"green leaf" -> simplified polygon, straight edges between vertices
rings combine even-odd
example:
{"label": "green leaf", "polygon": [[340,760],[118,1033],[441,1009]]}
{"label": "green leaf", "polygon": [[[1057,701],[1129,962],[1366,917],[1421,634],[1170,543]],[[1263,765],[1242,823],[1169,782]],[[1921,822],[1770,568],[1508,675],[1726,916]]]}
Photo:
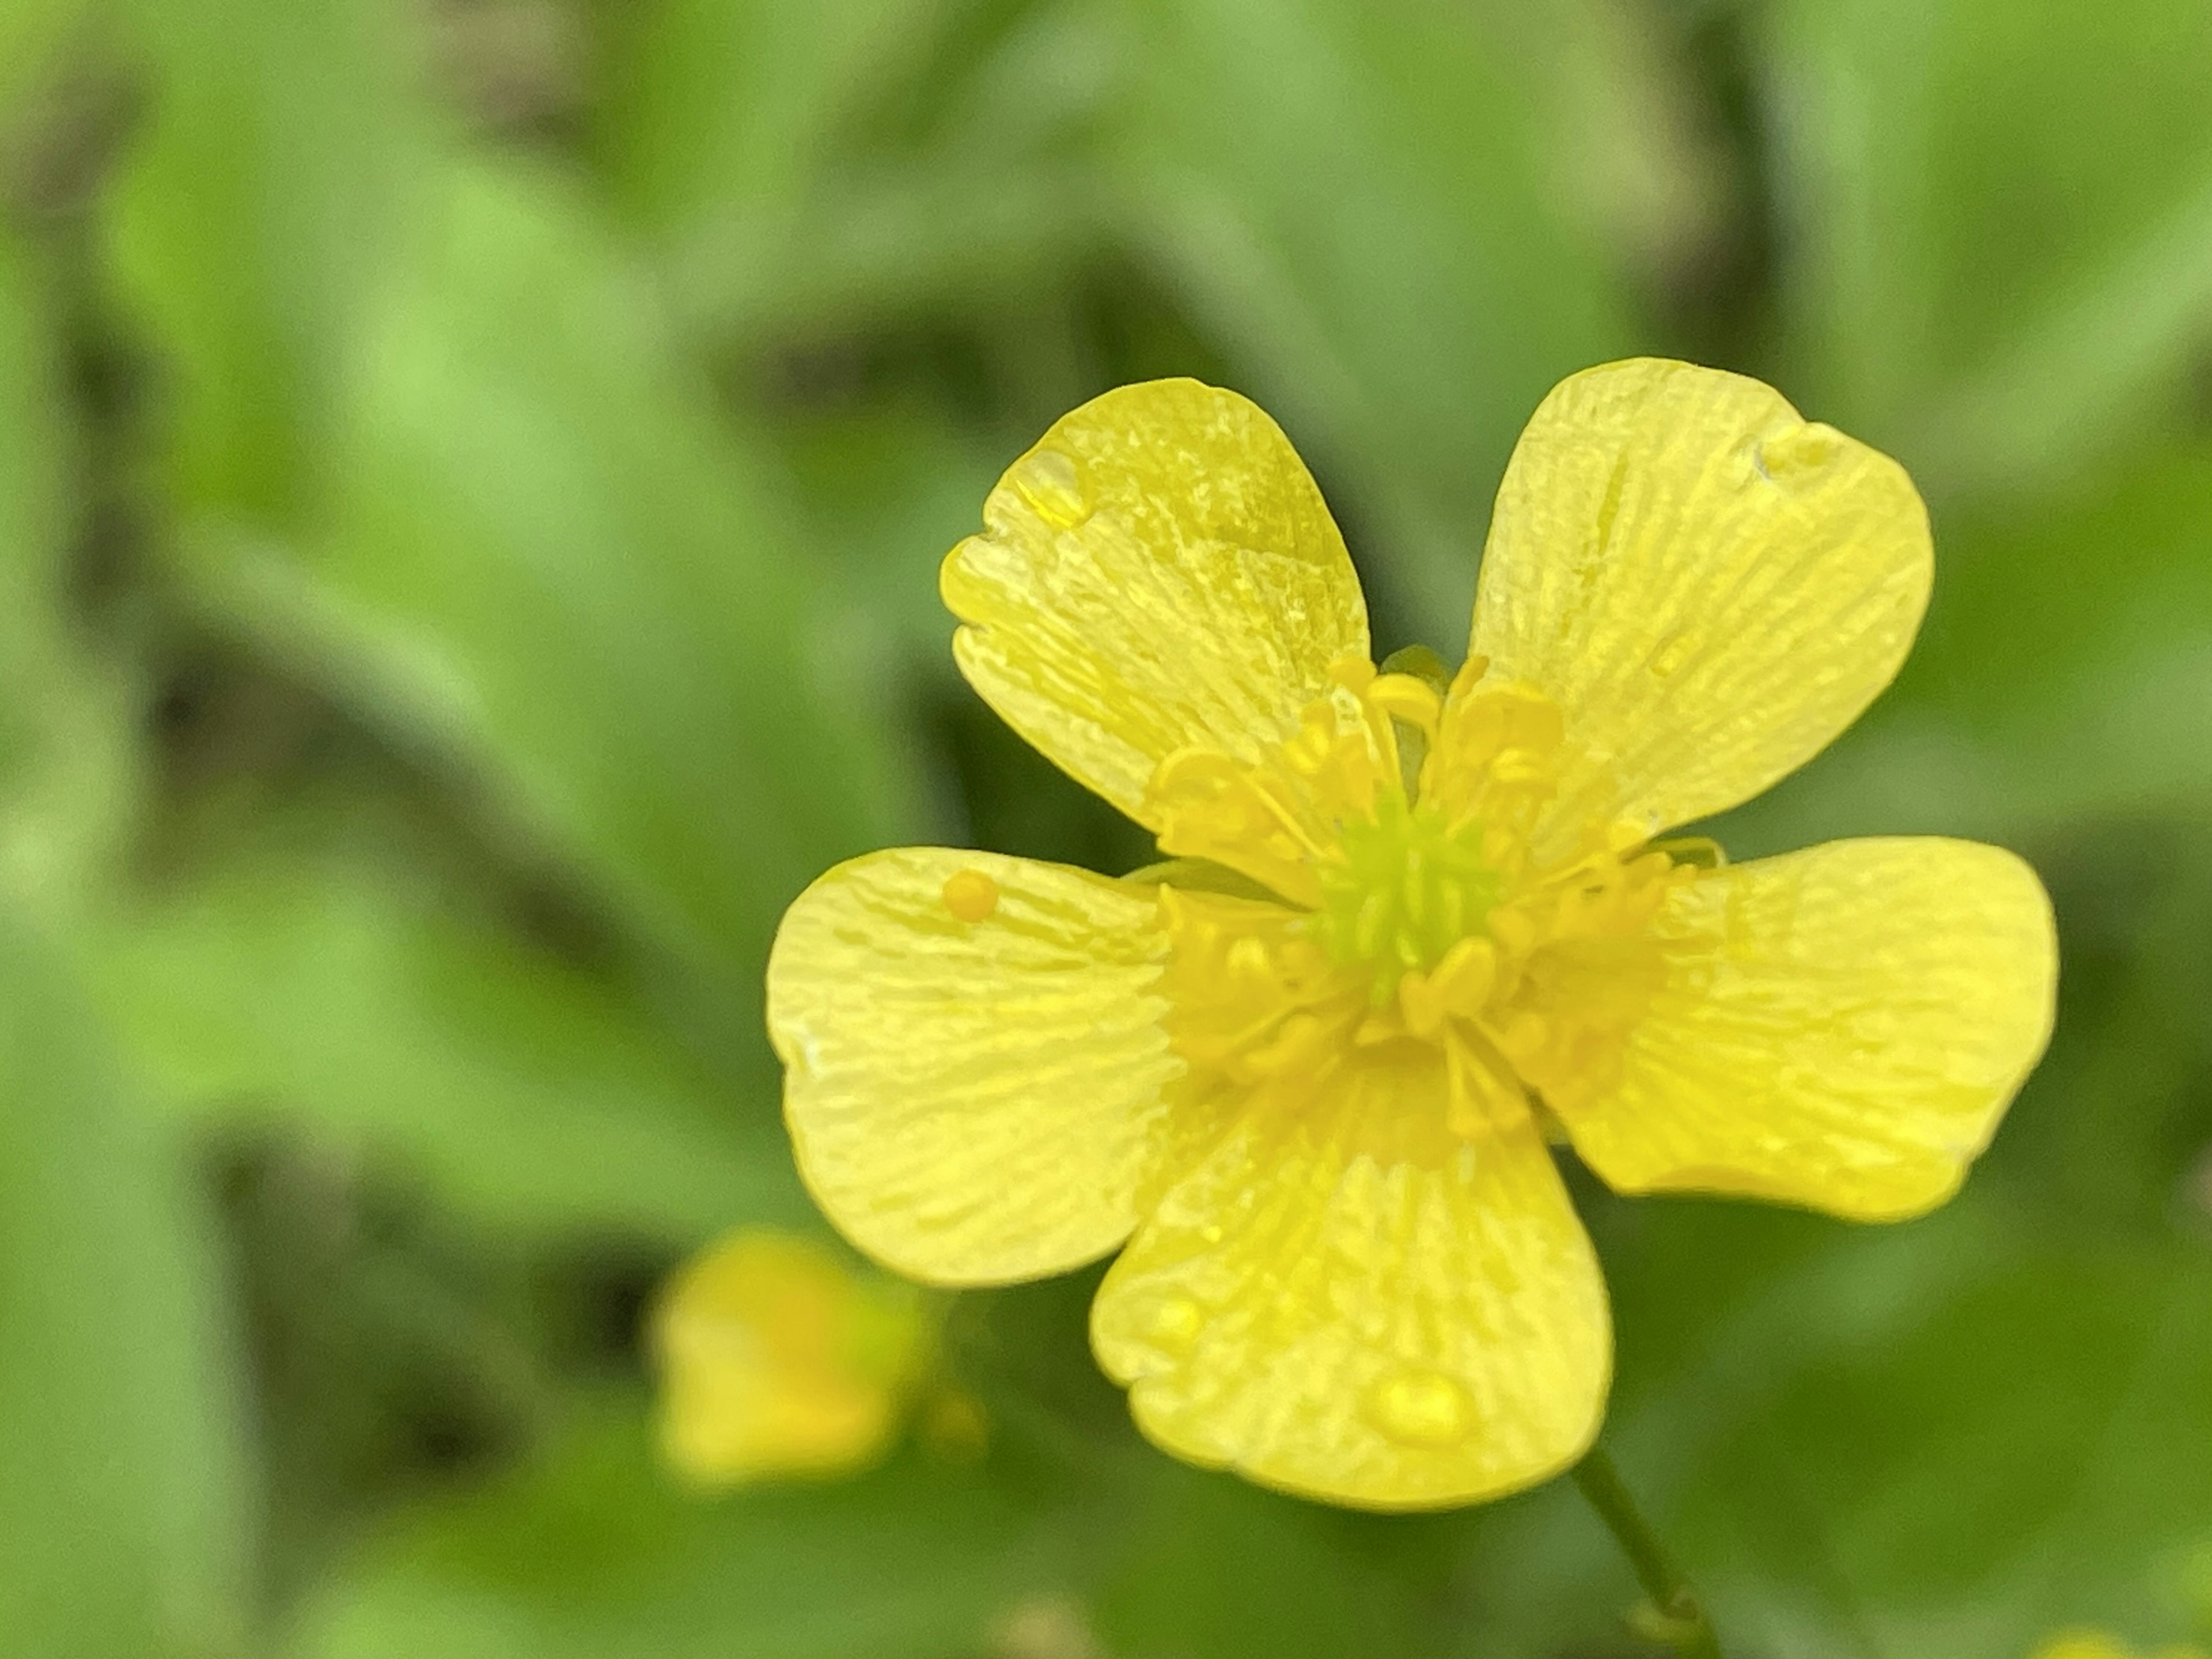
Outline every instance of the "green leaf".
{"label": "green leaf", "polygon": [[267,527],[291,522],[310,494],[361,343],[366,313],[420,207],[410,199],[425,155],[422,115],[410,100],[398,13],[374,0],[210,0],[188,6],[138,0],[129,9],[153,72],[149,120],[103,198],[106,242],[124,301],[161,356],[166,471],[178,499],[191,508]]}
{"label": "green leaf", "polygon": [[1354,1659],[1376,1653],[1413,1657],[1441,1651],[1440,1630],[1419,1586],[1431,1567],[1431,1553],[1413,1542],[1429,1528],[1423,1521],[1350,1515],[1267,1493],[1225,1474],[1194,1470],[1154,1453],[1135,1474],[1136,1497],[1125,1535],[1108,1559],[1098,1598],[1099,1632],[1109,1652],[1212,1659],[1263,1654],[1286,1659]]}
{"label": "green leaf", "polygon": [[1928,623],[1893,692],[1824,757],[1770,795],[1722,821],[1718,831],[1738,853],[1778,849],[1845,834],[1946,832],[2080,857],[2095,851],[2077,826],[2167,817],[2197,823],[2212,814],[2212,661],[2203,620],[2212,615],[2212,446],[2199,441],[2150,447],[2057,501],[1945,515],[1938,519],[1938,582]]}
{"label": "green leaf", "polygon": [[543,1232],[605,1227],[690,1242],[744,1219],[798,1222],[810,1216],[770,1102],[735,1098],[616,988],[483,919],[362,869],[255,859],[149,905],[109,934],[101,963],[103,995],[119,1030],[167,1100],[197,1122],[299,1121],[326,1137],[401,1161],[462,1212],[500,1228]]}
{"label": "green leaf", "polygon": [[1476,559],[1497,479],[1519,428],[1556,379],[1624,350],[1627,327],[1601,262],[1549,198],[1541,91],[1502,33],[1472,8],[1408,0],[1348,8],[1308,0],[1181,0],[1136,5],[1139,81],[1109,155],[1132,236],[1249,379],[1242,387],[1275,413],[1337,489],[1332,502],[1371,539],[1355,539],[1370,574],[1402,605],[1419,640],[1451,653],[1463,644]]}
{"label": "green leaf", "polygon": [[646,278],[550,178],[489,165],[453,165],[440,175],[437,212],[365,347],[362,380],[331,461],[331,492],[316,528],[295,545],[212,537],[196,544],[193,574],[237,622],[413,744],[483,767],[497,805],[575,863],[642,936],[684,961],[725,1036],[757,1056],[757,973],[781,908],[823,867],[894,836],[905,811],[902,784],[860,709],[874,694],[861,661],[823,627],[772,479],[679,368]]}
{"label": "green leaf", "polygon": [[70,34],[88,9],[88,0],[13,0],[0,10],[0,143],[13,136],[23,103],[37,90],[40,76],[52,71]]}
{"label": "green leaf", "polygon": [[1038,1527],[1036,1510],[975,1470],[938,1466],[910,1454],[863,1478],[708,1498],[677,1490],[654,1467],[639,1424],[629,1419],[580,1425],[537,1465],[479,1493],[419,1508],[325,1588],[301,1619],[295,1659],[729,1659],[961,1658],[982,1648],[993,1622],[1024,1598],[1054,1586],[1065,1569]]}
{"label": "green leaf", "polygon": [[802,204],[870,103],[881,100],[930,45],[940,8],[919,0],[832,0],[801,11],[728,0],[650,0],[608,23],[606,89],[599,113],[597,150],[617,198],[642,222],[663,233],[691,231],[716,216],[766,225]]}
{"label": "green leaf", "polygon": [[71,438],[62,390],[60,353],[31,263],[12,241],[0,235],[0,896],[51,915],[65,914],[89,892],[112,850],[131,793],[132,760],[120,688],[101,674],[74,631],[69,613]]}
{"label": "green leaf", "polygon": [[610,20],[605,28],[606,88],[596,108],[592,149],[620,207],[663,255],[684,311],[750,344],[808,330],[832,332],[979,301],[998,302],[1063,276],[1098,240],[1097,188],[1075,141],[1101,93],[1097,31],[1069,8],[948,8],[913,0],[839,0],[799,10],[732,0],[653,0]]}
{"label": "green leaf", "polygon": [[2010,1659],[2060,1626],[2103,1622],[2144,1638],[2179,1633],[2157,1595],[2172,1555],[2212,1529],[2212,1455],[2197,1426],[2212,1377],[2212,1265],[2199,1250],[2061,1249],[2016,1236],[1981,1249],[1962,1224],[1946,1218],[1821,1285],[1795,1282],[1722,1341],[1700,1383],[1672,1403],[1663,1433],[1674,1455],[1696,1447],[1671,1534],[1680,1549],[1715,1565],[1707,1583],[1747,1646],[1798,1652],[1924,1651]]}
{"label": "green leaf", "polygon": [[66,958],[0,917],[0,1419],[11,1427],[0,1439],[0,1626],[12,1650],[47,1659],[202,1659],[244,1651],[251,1549],[237,1390],[221,1346],[229,1335],[218,1260],[173,1139],[142,1115],[74,987]]}
{"label": "green leaf", "polygon": [[1802,358],[1790,390],[1820,415],[1893,447],[1932,486],[2035,484],[2051,469],[2119,449],[2170,411],[2212,323],[2212,130],[2203,118],[2204,86],[2212,82],[2212,21],[2197,0],[2131,0],[2094,9],[1993,0],[1790,0],[1769,9],[1763,46],[1780,119],[1781,203],[1787,220],[1785,290]]}
{"label": "green leaf", "polygon": [[[1589,1206],[1614,1299],[1620,1369],[1605,1435],[1629,1486],[1712,1613],[1727,1651],[1844,1658],[1938,1652],[1949,1659],[2017,1659],[2060,1627],[2101,1625],[2150,1647],[2184,1634],[2189,1564],[2212,1528],[2212,1453],[2196,1428],[2212,1370],[2212,1261],[2199,1243],[2173,1237],[2085,1244],[2061,1222],[1979,1188],[1928,1220],[1875,1231],[1749,1205],[1684,1200],[1601,1201]],[[1638,1595],[1615,1545],[1566,1481],[1461,1517],[1460,1651],[1472,1656],[1610,1650]]]}

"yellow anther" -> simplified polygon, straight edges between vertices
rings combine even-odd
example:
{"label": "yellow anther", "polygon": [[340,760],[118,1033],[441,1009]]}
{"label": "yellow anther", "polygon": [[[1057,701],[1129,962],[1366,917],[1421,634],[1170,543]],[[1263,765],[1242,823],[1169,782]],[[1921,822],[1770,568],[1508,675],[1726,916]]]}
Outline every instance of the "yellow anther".
{"label": "yellow anther", "polygon": [[1498,1046],[1515,1060],[1524,1063],[1540,1054],[1549,1042],[1552,1029],[1543,1017],[1529,1011],[1522,1010],[1514,1013],[1498,1034]]}
{"label": "yellow anther", "polygon": [[1489,695],[1498,699],[1504,721],[1508,742],[1513,746],[1546,755],[1557,749],[1564,739],[1564,720],[1558,705],[1533,687],[1514,682],[1497,687]]}
{"label": "yellow anther", "polygon": [[1399,1006],[1407,1030],[1414,1036],[1431,1038],[1441,1030],[1446,1012],[1443,1001],[1429,976],[1416,969],[1407,971],[1400,981],[1398,990]]}
{"label": "yellow anther", "polygon": [[1496,945],[1487,938],[1467,937],[1451,947],[1430,976],[1430,987],[1447,1012],[1468,1017],[1479,1012],[1487,1000],[1498,976],[1498,954]]}
{"label": "yellow anther", "polygon": [[1542,929],[1535,920],[1517,905],[1494,909],[1488,919],[1489,931],[1500,945],[1516,953],[1524,953],[1533,949],[1542,937]]}
{"label": "yellow anther", "polygon": [[1726,851],[1716,839],[1704,836],[1681,836],[1669,838],[1652,843],[1654,851],[1664,853],[1676,866],[1692,870],[1712,870],[1725,867],[1728,862]]}
{"label": "yellow anther", "polygon": [[1600,836],[1600,844],[1605,851],[1617,856],[1625,854],[1643,844],[1648,838],[1647,831],[1632,823],[1622,819],[1605,825]]}
{"label": "yellow anther", "polygon": [[1383,674],[1375,679],[1365,693],[1365,700],[1371,706],[1433,738],[1441,715],[1442,703],[1435,690],[1428,683],[1407,674]]}
{"label": "yellow anther", "polygon": [[1329,680],[1357,696],[1364,696],[1377,677],[1377,672],[1372,662],[1364,656],[1346,656],[1334,659],[1327,669]]}
{"label": "yellow anther", "polygon": [[1408,1035],[1407,1025],[1400,1015],[1388,1010],[1370,1013],[1364,1017],[1353,1032],[1353,1042],[1359,1047],[1372,1047],[1386,1042],[1396,1041]]}
{"label": "yellow anther", "polygon": [[1516,747],[1504,750],[1490,763],[1490,775],[1496,783],[1509,787],[1524,787],[1534,785],[1549,787],[1553,781],[1550,766],[1543,755],[1532,749]]}
{"label": "yellow anther", "polygon": [[1291,1014],[1282,1021],[1273,1040],[1247,1054],[1245,1062],[1256,1075],[1290,1071],[1311,1054],[1325,1030],[1321,1021],[1310,1012],[1300,1011]]}
{"label": "yellow anther", "polygon": [[941,890],[944,905],[957,921],[970,925],[981,922],[995,913],[1001,891],[994,879],[981,871],[966,867],[946,879]]}
{"label": "yellow anther", "polygon": [[1264,943],[1257,938],[1248,935],[1236,940],[1227,951],[1227,965],[1231,974],[1245,978],[1258,979],[1270,976],[1273,966],[1269,951]]}

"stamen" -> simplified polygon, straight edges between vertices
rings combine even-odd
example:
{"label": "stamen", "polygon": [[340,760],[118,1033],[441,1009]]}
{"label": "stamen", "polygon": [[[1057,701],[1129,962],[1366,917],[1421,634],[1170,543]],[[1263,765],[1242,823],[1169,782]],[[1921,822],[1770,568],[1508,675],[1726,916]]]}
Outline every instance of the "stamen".
{"label": "stamen", "polygon": [[1451,1068],[1446,1115],[1454,1133],[1476,1136],[1539,1110],[1569,1117],[1617,1077],[1628,1036],[1664,982],[1668,966],[1651,926],[1675,892],[1720,861],[1718,848],[1691,840],[1652,842],[1647,825],[1593,822],[1563,857],[1542,816],[1552,810],[1566,733],[1557,707],[1531,685],[1487,679],[1487,664],[1471,661],[1442,695],[1432,679],[1349,657],[1330,666],[1327,691],[1301,711],[1294,731],[1255,763],[1209,750],[1182,750],[1164,761],[1146,793],[1165,852],[1246,875],[1276,896],[1275,903],[1162,888],[1172,944],[1167,993],[1171,1039],[1191,1064],[1293,1110],[1341,1065],[1388,1043],[1433,1044]]}

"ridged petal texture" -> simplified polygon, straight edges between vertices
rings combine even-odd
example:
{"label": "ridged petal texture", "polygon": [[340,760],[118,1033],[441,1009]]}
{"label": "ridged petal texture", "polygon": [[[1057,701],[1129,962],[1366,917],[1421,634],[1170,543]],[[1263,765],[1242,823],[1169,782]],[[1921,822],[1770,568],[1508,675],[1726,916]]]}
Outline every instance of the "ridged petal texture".
{"label": "ridged petal texture", "polygon": [[780,928],[768,972],[768,1026],[786,1071],[785,1109],[802,1175],[825,1212],[863,1250],[900,1272],[934,1284],[987,1284],[1044,1276],[1098,1257],[1127,1237],[1167,1084],[1182,1072],[1162,1030],[1157,984],[1167,954],[1154,892],[1067,867],[975,852],[909,848],[866,856],[830,870],[794,902]]}
{"label": "ridged petal texture", "polygon": [[1472,1502],[1539,1480],[1573,1462],[1595,1437],[1610,1374],[1610,1316],[1596,1261],[1544,1143],[1527,1118],[1468,1140],[1445,1132],[1444,1064],[1438,1051],[1401,1043],[1342,1073],[1341,1084],[1297,1112],[1255,1100],[1166,1193],[1109,1272],[1092,1309],[1093,1346],[1104,1369],[1130,1388],[1133,1413],[1149,1437],[1179,1456],[1299,1494],[1362,1507],[1409,1510]]}
{"label": "ridged petal texture", "polygon": [[1629,1044],[1621,1084],[1609,1099],[1565,1118],[1577,1152],[1620,1192],[1690,1191],[1760,1197],[1864,1220],[1898,1219],[1931,1209],[1954,1192],[2045,1047],[2052,1017],[2057,960],[2049,902],[2034,873],[2017,857],[1993,847],[1928,837],[1841,842],[1711,872],[1675,896],[1656,923],[1668,963],[1668,981]]}
{"label": "ridged petal texture", "polygon": [[1825,425],[1806,423],[1778,393],[1755,380],[1679,362],[1634,359],[1575,374],[1548,394],[1519,441],[1501,488],[1480,575],[1470,649],[1492,659],[1492,678],[1532,683],[1563,710],[1568,748],[1548,822],[1555,845],[1595,820],[1626,819],[1648,832],[1705,817],[1753,797],[1831,742],[1891,680],[1907,653],[1930,591],[1932,550],[1924,507],[1895,462]]}
{"label": "ridged petal texture", "polygon": [[1248,763],[1296,729],[1299,711],[1328,690],[1330,662],[1369,653],[1364,601],[1342,539],[1310,476],[1277,425],[1249,399],[1190,380],[1134,384],[1103,395],[1062,418],[1004,477],[984,505],[985,532],[956,547],[940,573],[944,602],[964,623],[953,641],[958,666],[985,700],[1042,753],[1131,817],[1157,830],[1145,807],[1145,787],[1160,760],[1184,746],[1210,747]]}

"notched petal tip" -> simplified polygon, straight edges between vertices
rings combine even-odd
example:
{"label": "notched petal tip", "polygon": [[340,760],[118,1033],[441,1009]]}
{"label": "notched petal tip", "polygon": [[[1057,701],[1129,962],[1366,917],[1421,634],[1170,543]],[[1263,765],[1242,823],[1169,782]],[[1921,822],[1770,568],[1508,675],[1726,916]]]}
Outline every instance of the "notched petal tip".
{"label": "notched petal tip", "polygon": [[939,568],[939,593],[960,623],[953,650],[963,675],[1005,720],[1062,769],[1142,823],[1146,822],[1144,784],[1166,754],[1193,744],[1247,757],[1295,730],[1298,712],[1326,686],[1331,661],[1367,650],[1365,607],[1346,550],[1316,487],[1278,426],[1245,398],[1194,380],[1176,379],[1120,387],[1066,415],[1014,464],[985,501],[985,532],[959,543]]}
{"label": "notched petal tip", "polygon": [[1502,484],[1480,579],[1473,641],[1503,675],[1537,684],[1565,710],[1574,750],[1555,806],[1565,834],[1583,821],[1626,818],[1658,830],[1710,815],[1754,796],[1832,742],[1893,678],[1923,618],[1932,580],[1932,545],[1924,504],[1897,462],[1826,424],[1806,422],[1780,394],[1754,380],[1676,362],[1638,358],[1582,372],[1553,389],[1524,431]]}

